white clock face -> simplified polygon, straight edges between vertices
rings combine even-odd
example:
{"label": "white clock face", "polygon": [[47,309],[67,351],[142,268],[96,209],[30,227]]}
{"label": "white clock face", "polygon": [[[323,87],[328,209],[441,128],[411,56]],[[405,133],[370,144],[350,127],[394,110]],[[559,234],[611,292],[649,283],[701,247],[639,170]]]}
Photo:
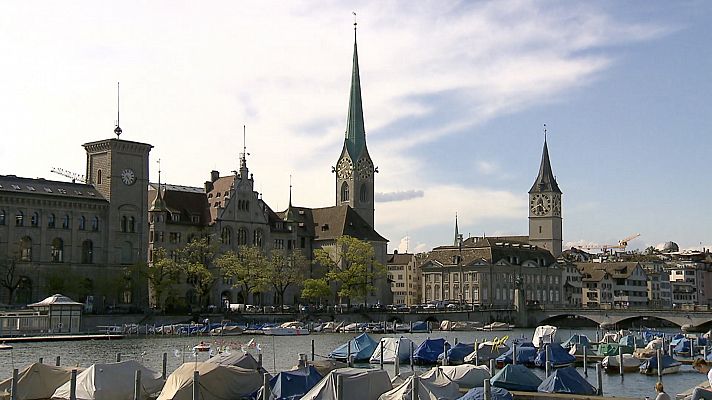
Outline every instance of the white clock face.
{"label": "white clock face", "polygon": [[129,168],[125,169],[121,172],[121,178],[123,183],[127,185],[132,185],[136,180],[136,176],[133,170]]}
{"label": "white clock face", "polygon": [[352,174],[353,166],[351,160],[347,158],[343,158],[339,163],[337,169],[338,178],[341,179],[350,179]]}
{"label": "white clock face", "polygon": [[542,216],[548,214],[551,209],[552,204],[552,200],[550,196],[545,194],[536,194],[531,197],[530,202],[530,210],[533,215]]}

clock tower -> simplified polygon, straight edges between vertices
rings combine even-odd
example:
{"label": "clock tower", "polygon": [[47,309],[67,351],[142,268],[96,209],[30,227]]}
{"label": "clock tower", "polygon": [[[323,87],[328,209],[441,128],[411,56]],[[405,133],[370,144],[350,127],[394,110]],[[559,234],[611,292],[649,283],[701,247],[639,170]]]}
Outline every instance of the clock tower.
{"label": "clock tower", "polygon": [[[336,205],[350,205],[372,228],[374,225],[374,174],[379,171],[374,166],[367,149],[366,142],[361,93],[356,37],[354,36],[353,62],[348,117],[344,143],[342,151],[334,171],[336,176]],[[354,24],[354,35],[356,35],[356,24]]]}
{"label": "clock tower", "polygon": [[529,192],[529,243],[548,250],[557,258],[562,252],[562,218],[561,199],[562,193],[558,186],[550,164],[547,143],[545,138],[539,173]]}

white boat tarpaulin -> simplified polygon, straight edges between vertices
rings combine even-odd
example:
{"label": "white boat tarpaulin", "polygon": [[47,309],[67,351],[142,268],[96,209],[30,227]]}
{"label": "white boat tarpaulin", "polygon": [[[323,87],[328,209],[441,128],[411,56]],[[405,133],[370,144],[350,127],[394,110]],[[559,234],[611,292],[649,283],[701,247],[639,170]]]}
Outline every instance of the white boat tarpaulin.
{"label": "white boat tarpaulin", "polygon": [[[418,378],[418,400],[454,400],[460,397],[459,386],[449,378],[438,368],[433,368]],[[414,377],[410,375],[401,385],[381,395],[378,400],[410,400],[412,396]]]}
{"label": "white boat tarpaulin", "polygon": [[412,341],[406,338],[386,338],[382,338],[377,345],[376,349],[370,359],[370,363],[380,363],[381,355],[381,351],[383,348],[383,363],[394,364],[397,351],[400,362],[405,362],[409,360],[410,356],[410,349]]}
{"label": "white boat tarpaulin", "polygon": [[[71,379],[71,369],[77,369],[80,373],[83,369],[79,368],[57,367],[39,363],[33,363],[18,373],[17,392],[17,399],[24,400],[47,399],[51,397],[58,388]],[[3,400],[10,399],[12,377],[0,382],[0,395]]]}
{"label": "white boat tarpaulin", "polygon": [[[132,400],[134,395],[135,371],[141,370],[141,398],[145,399],[160,390],[164,382],[160,374],[147,368],[133,360],[123,361],[123,362],[103,364],[94,364],[77,375],[76,384],[76,399],[81,400]],[[69,399],[71,382],[66,382],[56,390],[52,396],[53,399]]]}
{"label": "white boat tarpaulin", "polygon": [[203,362],[196,363],[190,362],[182,365],[169,376],[157,400],[193,400],[193,379],[194,371],[199,371],[199,400],[229,400],[238,399],[247,396],[261,387],[263,378],[261,373],[255,370],[213,363]]}
{"label": "white boat tarpaulin", "polygon": [[343,394],[340,400],[377,400],[380,395],[392,389],[388,374],[385,370],[375,369],[345,368],[341,368],[332,371],[314,387],[303,396],[301,400],[337,400],[337,377],[342,376],[343,382]]}
{"label": "white boat tarpaulin", "polygon": [[462,364],[464,365],[452,366],[443,366],[435,367],[423,374],[422,377],[425,378],[437,374],[436,370],[438,370],[448,378],[463,388],[467,388],[480,387],[484,386],[484,380],[491,378],[490,372],[488,366],[477,366],[469,364]]}

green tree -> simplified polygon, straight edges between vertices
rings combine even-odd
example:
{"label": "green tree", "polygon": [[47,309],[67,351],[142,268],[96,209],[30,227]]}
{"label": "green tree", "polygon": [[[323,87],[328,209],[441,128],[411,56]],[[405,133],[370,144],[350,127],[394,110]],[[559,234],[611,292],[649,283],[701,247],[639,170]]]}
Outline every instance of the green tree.
{"label": "green tree", "polygon": [[169,257],[166,248],[158,248],[153,251],[153,262],[145,267],[140,269],[139,274],[144,276],[148,282],[153,295],[153,302],[152,306],[164,311],[165,301],[170,290],[174,284],[180,278],[180,268],[177,262],[173,258]]}
{"label": "green tree", "polygon": [[374,280],[385,277],[386,271],[384,266],[375,260],[375,253],[373,248],[368,242],[346,235],[337,238],[335,249],[331,252],[318,248],[314,253],[316,262],[328,269],[325,276],[328,281],[335,282],[339,285],[338,293],[341,303],[345,298],[350,307],[352,297],[366,299],[367,295],[375,289]]}
{"label": "green tree", "polygon": [[253,246],[241,246],[238,253],[231,250],[224,253],[216,258],[215,263],[221,270],[224,276],[229,277],[233,279],[233,286],[241,288],[244,292],[245,300],[250,293],[255,293],[260,292],[266,289],[267,285],[265,274],[268,262],[260,248]]}
{"label": "green tree", "polygon": [[193,240],[177,250],[178,254],[177,266],[187,277],[187,281],[193,288],[198,300],[199,306],[206,306],[209,293],[220,271],[215,271],[209,268],[215,259],[216,245],[212,243],[209,236],[204,236]]}
{"label": "green tree", "polygon": [[316,302],[321,302],[322,299],[330,297],[332,293],[329,284],[323,279],[306,279],[303,284],[303,288],[301,294],[302,298]]}
{"label": "green tree", "polygon": [[310,263],[300,250],[287,251],[279,249],[275,249],[271,251],[269,259],[264,270],[264,278],[274,289],[278,297],[280,307],[284,305],[284,294],[289,287],[302,281],[308,268]]}

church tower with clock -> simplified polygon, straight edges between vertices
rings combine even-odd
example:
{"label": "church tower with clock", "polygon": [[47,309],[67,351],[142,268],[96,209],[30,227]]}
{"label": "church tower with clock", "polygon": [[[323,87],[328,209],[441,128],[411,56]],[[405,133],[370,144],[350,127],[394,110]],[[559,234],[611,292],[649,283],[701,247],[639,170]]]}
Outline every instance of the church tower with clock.
{"label": "church tower with clock", "polygon": [[334,171],[336,176],[336,205],[350,205],[372,228],[374,225],[374,174],[379,171],[375,167],[367,151],[362,103],[357,49],[356,42],[356,24],[354,24],[354,43],[352,76],[350,93],[348,117],[344,143],[342,151]]}
{"label": "church tower with clock", "polygon": [[562,252],[562,224],[561,201],[562,193],[557,183],[550,164],[547,143],[545,137],[539,173],[533,185],[529,191],[529,243],[548,250],[557,258]]}

